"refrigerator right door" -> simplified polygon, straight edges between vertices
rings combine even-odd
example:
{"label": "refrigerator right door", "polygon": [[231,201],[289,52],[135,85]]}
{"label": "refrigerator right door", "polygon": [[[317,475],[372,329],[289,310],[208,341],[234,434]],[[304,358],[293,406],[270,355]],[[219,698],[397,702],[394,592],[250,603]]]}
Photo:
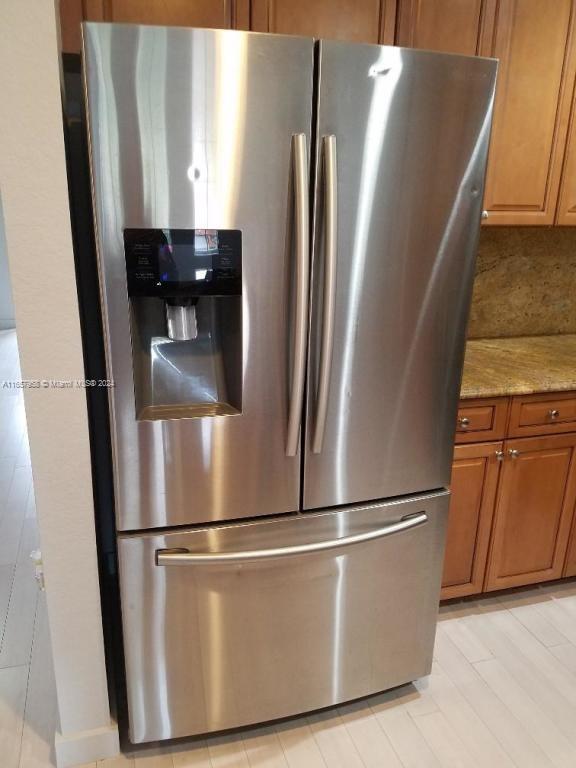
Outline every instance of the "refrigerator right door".
{"label": "refrigerator right door", "polygon": [[313,273],[303,506],[307,510],[440,488],[449,484],[453,438],[480,221],[497,61],[405,49],[322,41],[318,46],[319,65]]}

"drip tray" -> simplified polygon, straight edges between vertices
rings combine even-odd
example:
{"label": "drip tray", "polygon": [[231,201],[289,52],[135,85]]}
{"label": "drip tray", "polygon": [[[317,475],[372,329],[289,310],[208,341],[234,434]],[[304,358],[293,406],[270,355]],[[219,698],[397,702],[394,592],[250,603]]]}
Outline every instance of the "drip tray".
{"label": "drip tray", "polygon": [[140,420],[162,420],[188,418],[195,418],[221,416],[237,415],[242,413],[227,403],[221,402],[212,402],[210,403],[189,404],[175,405],[160,405],[148,406],[142,409],[138,414],[137,418]]}

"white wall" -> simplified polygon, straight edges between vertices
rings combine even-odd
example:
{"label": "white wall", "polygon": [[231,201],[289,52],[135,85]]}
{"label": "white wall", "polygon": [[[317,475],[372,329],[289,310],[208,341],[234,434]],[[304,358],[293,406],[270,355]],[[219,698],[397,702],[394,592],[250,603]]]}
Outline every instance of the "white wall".
{"label": "white wall", "polygon": [[[33,379],[84,379],[65,169],[54,0],[0,0],[0,183],[23,378]],[[60,765],[70,765],[113,755],[119,750],[116,724],[111,723],[105,670],[95,538],[86,402],[83,389],[28,389],[25,396],[36,503],[38,513],[61,728],[56,737],[56,754]]]}
{"label": "white wall", "polygon": [[4,231],[3,217],[1,205],[1,189],[0,191],[0,330],[11,328],[15,326],[13,305],[6,247]]}

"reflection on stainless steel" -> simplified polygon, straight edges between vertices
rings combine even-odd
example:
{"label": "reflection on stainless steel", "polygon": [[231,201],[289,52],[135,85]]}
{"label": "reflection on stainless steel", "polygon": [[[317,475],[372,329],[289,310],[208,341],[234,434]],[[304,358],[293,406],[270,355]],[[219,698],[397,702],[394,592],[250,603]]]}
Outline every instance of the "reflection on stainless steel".
{"label": "reflection on stainless steel", "polygon": [[[431,665],[448,499],[447,491],[388,503],[365,505],[336,511],[204,529],[121,536],[119,546],[124,621],[124,631],[132,741],[140,742],[217,730],[314,709],[384,689],[428,673]],[[392,535],[309,554],[236,562],[211,562],[180,567],[160,567],[155,563],[156,551],[180,549],[221,555],[243,549],[264,551],[281,547],[295,549],[368,532],[423,513],[428,521]],[[159,675],[156,659],[170,660]]]}
{"label": "reflection on stainless steel", "polygon": [[[111,396],[114,447],[116,512],[119,530],[171,525],[293,511],[299,506],[299,454],[286,456],[289,362],[287,352],[289,337],[286,243],[289,232],[289,200],[292,135],[303,133],[309,143],[311,126],[313,40],[218,31],[88,23],[84,29],[88,106],[98,250],[102,276],[108,363],[116,384]],[[233,417],[183,418],[166,421],[134,419],[135,413],[152,402],[135,403],[131,341],[122,238],[123,228],[229,228],[243,231],[242,359],[239,386],[242,392],[241,413]]]}
{"label": "reflection on stainless steel", "polygon": [[176,305],[166,303],[166,317],[168,337],[173,340],[180,341],[193,340],[197,338],[198,332],[196,314],[196,307],[191,304],[184,304]]}
{"label": "reflection on stainless steel", "polygon": [[337,284],[333,362],[323,451],[314,453],[314,395],[320,354],[321,298],[317,287],[321,276],[321,242],[315,242],[310,366],[312,387],[308,391],[308,445],[305,458],[304,507],[311,508],[381,498],[445,485],[449,482],[453,431],[480,214],[496,66],[494,61],[433,54],[426,52],[321,41],[318,134],[334,133],[338,139],[338,194],[339,198]]}

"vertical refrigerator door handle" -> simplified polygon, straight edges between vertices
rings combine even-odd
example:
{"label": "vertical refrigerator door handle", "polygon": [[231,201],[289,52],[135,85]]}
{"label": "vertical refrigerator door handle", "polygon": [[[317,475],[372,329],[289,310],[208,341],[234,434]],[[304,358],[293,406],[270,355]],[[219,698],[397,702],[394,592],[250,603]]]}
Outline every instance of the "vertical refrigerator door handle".
{"label": "vertical refrigerator door handle", "polygon": [[293,138],[292,156],[294,165],[293,170],[295,203],[296,285],[296,298],[293,367],[291,386],[286,448],[286,455],[292,457],[296,455],[298,449],[304,392],[306,357],[306,344],[308,317],[309,269],[309,212],[308,167],[305,134],[295,134]]}
{"label": "vertical refrigerator door handle", "polygon": [[333,350],[336,291],[337,235],[338,216],[337,193],[337,164],[336,137],[333,135],[323,136],[324,174],[324,234],[325,252],[322,331],[315,428],[312,444],[312,452],[317,454],[322,451],[326,422]]}

